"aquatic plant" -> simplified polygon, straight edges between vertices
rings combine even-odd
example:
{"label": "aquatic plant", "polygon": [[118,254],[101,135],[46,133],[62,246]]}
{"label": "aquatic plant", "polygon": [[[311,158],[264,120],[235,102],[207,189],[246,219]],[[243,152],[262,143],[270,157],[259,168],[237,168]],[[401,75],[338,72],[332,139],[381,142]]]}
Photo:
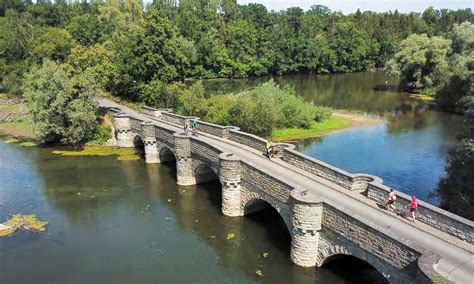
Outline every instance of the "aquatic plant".
{"label": "aquatic plant", "polygon": [[3,141],[6,143],[10,143],[8,144],[13,143],[17,143],[19,140],[15,138],[10,138]]}
{"label": "aquatic plant", "polygon": [[38,220],[35,215],[28,215],[14,214],[9,220],[2,224],[0,224],[0,237],[9,236],[13,234],[22,230],[28,230],[32,231],[41,232],[45,231],[45,227],[48,222],[43,222]]}
{"label": "aquatic plant", "polygon": [[35,142],[27,141],[29,142],[24,142],[19,144],[20,146],[25,147],[31,147],[36,146],[36,143]]}
{"label": "aquatic plant", "polygon": [[78,150],[53,150],[52,153],[63,156],[107,156],[114,155],[118,156],[117,159],[123,161],[138,160],[141,158],[137,154],[137,150],[133,148],[121,148],[101,146],[86,146]]}

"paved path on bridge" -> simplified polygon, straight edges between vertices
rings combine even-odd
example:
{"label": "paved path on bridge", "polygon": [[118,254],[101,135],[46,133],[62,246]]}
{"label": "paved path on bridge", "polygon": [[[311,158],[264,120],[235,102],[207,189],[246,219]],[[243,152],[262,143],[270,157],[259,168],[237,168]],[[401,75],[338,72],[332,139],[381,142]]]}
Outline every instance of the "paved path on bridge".
{"label": "paved path on bridge", "polygon": [[[331,183],[326,181],[322,181],[320,177],[302,171],[278,159],[271,160],[263,156],[261,152],[241,144],[214,136],[202,134],[198,137],[203,141],[226,152],[233,153],[245,161],[250,163],[295,187],[309,189],[308,194],[326,199],[338,205],[347,214],[361,221],[390,231],[399,238],[418,245],[439,254],[441,258],[436,269],[443,276],[457,283],[474,283],[474,250],[473,246],[457,240],[438,230],[420,223],[414,224],[401,219],[393,214],[379,208],[372,202],[365,198]],[[182,132],[182,128],[137,112],[108,100],[100,100],[101,106],[119,108],[124,112],[132,116],[145,120],[149,120],[156,124],[178,132]],[[443,236],[442,239],[436,236]]]}

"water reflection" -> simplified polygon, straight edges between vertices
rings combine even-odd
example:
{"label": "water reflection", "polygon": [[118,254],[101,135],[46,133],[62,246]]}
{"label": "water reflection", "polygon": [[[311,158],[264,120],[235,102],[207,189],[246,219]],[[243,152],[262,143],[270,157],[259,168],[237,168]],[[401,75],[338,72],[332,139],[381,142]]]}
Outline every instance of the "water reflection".
{"label": "water reflection", "polygon": [[[119,161],[112,157],[60,157],[52,155],[49,149],[25,148],[0,142],[0,154],[14,169],[2,164],[0,174],[1,196],[0,218],[6,218],[7,214],[15,212],[38,214],[39,218],[49,221],[47,232],[43,234],[23,233],[14,237],[0,239],[0,281],[8,283],[15,282],[57,282],[118,283],[153,282],[178,283],[198,282],[207,283],[250,283],[255,282],[282,283],[303,283],[314,282],[347,283],[338,274],[325,269],[304,269],[294,266],[289,259],[290,240],[284,223],[273,209],[249,217],[235,218],[226,217],[221,214],[220,183],[212,182],[198,186],[184,187],[176,185],[174,164],[148,165],[142,161]],[[261,278],[255,274],[258,268],[265,275]],[[227,239],[230,233],[234,234],[233,238]],[[262,253],[268,253],[268,257],[262,257]]]}

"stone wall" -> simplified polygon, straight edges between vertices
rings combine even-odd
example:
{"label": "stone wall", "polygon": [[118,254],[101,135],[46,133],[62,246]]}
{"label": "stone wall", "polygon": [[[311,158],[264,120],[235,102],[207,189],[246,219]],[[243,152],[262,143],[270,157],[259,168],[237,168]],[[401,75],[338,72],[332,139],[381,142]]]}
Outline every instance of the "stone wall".
{"label": "stone wall", "polygon": [[164,120],[170,123],[175,124],[182,126],[184,126],[184,124],[186,120],[187,117],[185,116],[178,115],[171,112],[162,112],[161,115],[160,119]]}
{"label": "stone wall", "polygon": [[248,188],[254,187],[262,191],[283,202],[287,202],[290,196],[290,192],[294,188],[282,181],[263,171],[257,167],[249,164],[250,163],[242,163],[242,178],[245,184]]}
{"label": "stone wall", "polygon": [[170,130],[166,128],[160,127],[155,125],[155,133],[157,140],[167,145],[172,148],[174,148],[174,136],[173,138],[174,131]]}
{"label": "stone wall", "polygon": [[198,121],[198,131],[213,135],[218,137],[225,138],[229,138],[230,135],[229,130],[232,129],[238,129],[237,127],[227,126],[223,126],[206,122],[202,121]]}
{"label": "stone wall", "polygon": [[219,162],[219,156],[222,152],[221,150],[217,148],[207,144],[208,143],[203,142],[197,138],[192,137],[191,142],[191,152],[194,158],[195,155],[204,161],[205,161],[211,164],[213,168],[218,168]]}
{"label": "stone wall", "polygon": [[282,160],[294,166],[303,170],[324,178],[347,189],[351,189],[352,179],[352,175],[349,173],[333,166],[318,160],[314,159],[295,150],[287,148],[283,150],[282,156]]}
{"label": "stone wall", "polygon": [[130,116],[130,125],[133,131],[140,133],[141,131],[141,123],[144,121],[139,119],[138,119],[134,117]]}
{"label": "stone wall", "polygon": [[229,135],[230,133],[229,139],[236,142],[250,147],[257,150],[264,152],[266,152],[266,140],[258,136],[232,129],[229,131]]}
{"label": "stone wall", "polygon": [[[324,203],[321,237],[325,240],[320,242],[318,265],[322,265],[327,257],[337,254],[344,254],[353,255],[367,262],[376,268],[388,278],[396,277],[395,282],[408,282],[403,280],[415,279],[418,271],[418,259],[422,254],[418,251],[405,245],[401,242],[391,237],[382,228],[374,228],[345,213],[326,203]],[[338,252],[331,248],[337,245],[344,247],[345,252]]]}
{"label": "stone wall", "polygon": [[[417,220],[427,224],[441,231],[445,232],[469,243],[474,244],[474,222],[471,221],[446,211],[418,199],[418,208],[416,215]],[[380,183],[372,182],[368,184],[367,197],[381,204],[386,204],[388,193],[390,188]],[[397,199],[394,205],[397,211],[408,213],[411,197],[401,192],[396,191]]]}

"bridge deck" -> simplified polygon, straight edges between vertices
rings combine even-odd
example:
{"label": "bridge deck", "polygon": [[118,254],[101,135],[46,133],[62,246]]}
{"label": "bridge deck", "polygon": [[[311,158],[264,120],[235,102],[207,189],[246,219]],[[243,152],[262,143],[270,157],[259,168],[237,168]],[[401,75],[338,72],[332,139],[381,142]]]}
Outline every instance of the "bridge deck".
{"label": "bridge deck", "polygon": [[[300,170],[278,159],[271,160],[265,157],[259,151],[238,143],[206,134],[202,134],[198,137],[203,141],[226,152],[233,153],[245,161],[269,172],[295,187],[309,189],[308,194],[328,200],[335,204],[346,213],[370,225],[371,224],[390,232],[407,243],[413,243],[428,250],[438,253],[441,257],[436,270],[442,275],[452,281],[459,283],[474,283],[474,246],[453,237],[432,227],[419,222],[413,223],[379,208],[375,202],[364,197],[358,193],[349,191],[338,186],[315,175]],[[149,116],[139,113],[107,100],[101,100],[100,104],[105,107],[116,107],[128,114],[146,120],[150,120],[156,124],[173,130],[177,132],[182,132],[182,128],[170,124]]]}

